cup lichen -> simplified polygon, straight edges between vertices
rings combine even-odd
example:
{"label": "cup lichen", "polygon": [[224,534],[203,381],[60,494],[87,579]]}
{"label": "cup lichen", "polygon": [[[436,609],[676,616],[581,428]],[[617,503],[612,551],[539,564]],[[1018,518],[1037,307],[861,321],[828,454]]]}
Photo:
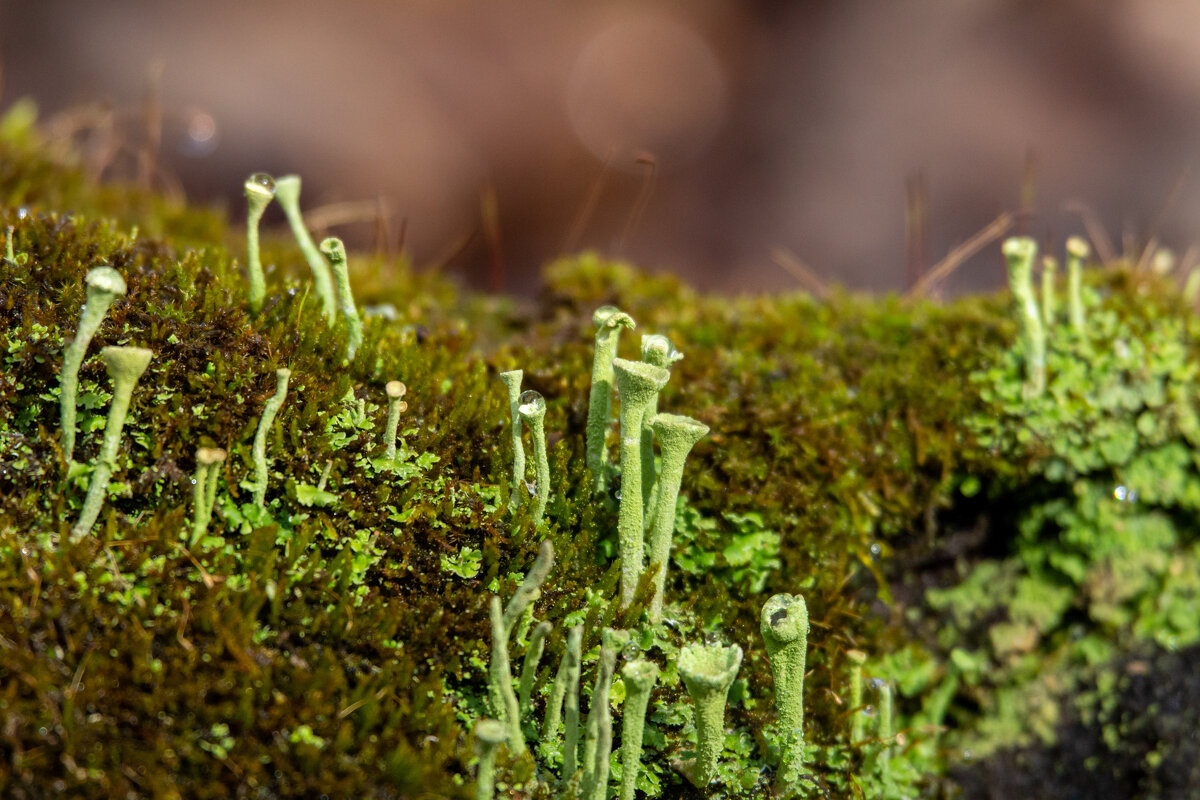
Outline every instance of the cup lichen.
{"label": "cup lichen", "polygon": [[69,465],[72,461],[76,437],[76,402],[78,386],[78,373],[91,340],[101,324],[112,303],[119,297],[124,296],[127,290],[126,282],[118,271],[107,265],[102,265],[89,270],[85,279],[87,296],[75,337],[65,351],[60,376],[60,410],[63,458]]}
{"label": "cup lichen", "polygon": [[637,326],[632,317],[613,306],[606,305],[596,309],[593,315],[593,323],[596,328],[594,353],[586,430],[586,455],[587,465],[593,476],[595,492],[600,493],[605,490],[607,483],[605,468],[607,460],[606,440],[610,422],[613,378],[613,361],[616,356],[620,332],[624,328],[633,329]]}
{"label": "cup lichen", "polygon": [[519,410],[523,370],[511,370],[500,373],[499,377],[506,387],[508,394],[510,414],[510,429],[513,451],[513,469],[512,486],[509,501],[509,510],[515,509],[519,501],[520,492],[523,487],[526,467],[526,460],[521,430],[521,420]]}
{"label": "cup lichen", "polygon": [[1028,237],[1011,237],[1004,242],[1002,249],[1007,262],[1010,288],[1015,301],[1022,328],[1022,338],[1026,368],[1026,395],[1034,397],[1044,394],[1046,383],[1046,334],[1033,288],[1032,273],[1037,251],[1036,241]]}
{"label": "cup lichen", "polygon": [[257,428],[252,450],[252,458],[255,474],[252,497],[254,505],[260,508],[265,508],[265,497],[268,484],[268,468],[266,456],[268,434],[276,416],[286,399],[291,371],[287,368],[278,368],[276,372],[276,391],[266,403]]}
{"label": "cup lichen", "polygon": [[622,770],[619,800],[633,800],[640,768],[646,713],[652,690],[657,679],[659,670],[655,663],[645,660],[637,660],[626,664],[622,671],[625,694],[622,728],[621,760]]}
{"label": "cup lichen", "polygon": [[363,324],[356,307],[350,283],[346,251],[343,242],[335,237],[328,237],[321,242],[320,250],[326,257],[331,265],[336,280],[339,305],[342,314],[346,319],[348,330],[348,341],[345,362],[351,362],[363,340]]}
{"label": "cup lichen", "polygon": [[394,463],[397,455],[397,449],[396,438],[400,415],[407,410],[407,404],[402,400],[408,389],[402,381],[395,380],[387,382],[385,389],[388,400],[388,413],[385,430],[384,440],[386,444],[385,460],[390,463]]}
{"label": "cup lichen", "polygon": [[247,263],[249,286],[248,300],[251,311],[256,313],[261,309],[265,296],[265,279],[260,258],[259,233],[259,224],[266,208],[274,197],[276,188],[274,179],[268,173],[258,172],[248,177],[243,185],[247,202]]}
{"label": "cup lichen", "polygon": [[495,763],[499,747],[508,738],[505,726],[497,720],[484,718],[476,722],[473,729],[479,759],[476,786],[476,800],[493,800],[495,792]]}
{"label": "cup lichen", "polygon": [[793,785],[798,781],[803,764],[804,722],[804,701],[803,694],[809,627],[809,620],[806,602],[801,595],[777,594],[768,599],[761,610],[760,628],[775,681],[775,692],[782,749],[782,776],[786,784]]}
{"label": "cup lichen", "polygon": [[681,486],[683,469],[687,457],[696,443],[710,431],[707,425],[686,416],[660,413],[648,421],[659,442],[662,455],[662,466],[658,484],[658,498],[649,534],[649,564],[659,566],[654,576],[655,593],[650,606],[650,617],[653,622],[661,621],[665,598],[665,584],[675,523],[676,503]]}
{"label": "cup lichen", "polygon": [[677,658],[678,671],[695,708],[695,724],[697,735],[696,757],[686,774],[697,788],[705,789],[715,776],[720,755],[724,745],[724,717],[728,692],[740,668],[743,654],[741,647],[735,644],[728,646],[700,644],[684,646]]}
{"label": "cup lichen", "polygon": [[227,454],[225,450],[219,448],[199,447],[195,454],[197,467],[194,479],[194,512],[191,544],[195,545],[205,533],[210,522],[215,499],[216,484],[220,473],[219,466],[225,461]]}
{"label": "cup lichen", "polygon": [[336,304],[329,265],[318,249],[306,227],[299,206],[299,199],[301,188],[301,179],[299,175],[289,174],[275,179],[275,198],[283,209],[294,237],[311,270],[317,295],[321,303],[323,317],[328,321],[333,319],[336,313]]}
{"label": "cup lichen", "polygon": [[518,411],[520,417],[529,429],[533,445],[536,482],[534,493],[534,505],[533,518],[535,527],[541,527],[551,490],[550,474],[545,436],[544,421],[546,406],[543,395],[530,389],[519,396]]}

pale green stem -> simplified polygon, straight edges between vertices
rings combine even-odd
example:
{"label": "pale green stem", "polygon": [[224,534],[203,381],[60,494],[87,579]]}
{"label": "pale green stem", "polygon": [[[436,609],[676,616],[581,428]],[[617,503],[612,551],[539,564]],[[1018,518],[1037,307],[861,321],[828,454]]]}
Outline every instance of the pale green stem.
{"label": "pale green stem", "polygon": [[866,660],[866,654],[858,650],[850,650],[846,653],[850,666],[849,693],[848,701],[851,711],[851,722],[850,743],[854,744],[862,740],[864,723],[863,702],[863,666]]}
{"label": "pale green stem", "polygon": [[[656,492],[657,488],[654,451],[654,432],[648,423],[658,412],[659,393],[655,392],[644,413],[644,421],[640,434],[641,439],[640,450],[642,481],[642,490],[644,501],[644,524],[648,527],[653,517],[653,509],[656,503]],[[671,341],[665,336],[658,334],[642,335],[641,346],[642,360],[654,366],[666,369],[683,358],[683,354],[677,351]]]}
{"label": "pale green stem", "polygon": [[109,308],[116,298],[125,295],[127,287],[121,274],[109,266],[99,266],[89,271],[85,279],[87,296],[75,337],[65,351],[60,377],[60,411],[63,455],[68,464],[72,462],[76,436],[76,400],[78,388],[78,373],[91,340],[102,322]]}
{"label": "pale green stem", "polygon": [[606,629],[603,633],[598,670],[589,709],[584,746],[582,793],[583,800],[603,800],[607,787],[610,759],[612,734],[610,700],[611,684],[617,658],[622,647],[629,642],[630,634],[626,631]]}
{"label": "pale green stem", "polygon": [[680,489],[685,461],[695,444],[710,431],[709,427],[689,417],[667,414],[658,414],[648,422],[658,438],[662,454],[662,468],[658,484],[658,499],[649,535],[649,563],[659,567],[654,577],[655,594],[650,607],[650,619],[654,622],[661,621],[665,598],[665,586],[675,522],[676,503]]}
{"label": "pale green stem", "polygon": [[1045,331],[1033,289],[1032,270],[1038,247],[1032,238],[1024,237],[1014,237],[1005,241],[1002,249],[1008,264],[1009,285],[1021,320],[1026,364],[1026,395],[1039,396],[1044,392],[1046,383],[1046,348]]}
{"label": "pale green stem", "polygon": [[1050,256],[1044,256],[1042,262],[1041,284],[1042,292],[1042,313],[1048,336],[1052,333],[1057,312],[1056,285],[1057,260]]}
{"label": "pale green stem", "polygon": [[226,452],[222,449],[202,447],[197,449],[196,454],[197,465],[194,492],[194,517],[191,544],[195,545],[205,533],[210,522],[215,499],[216,484],[220,473],[220,464],[226,459]]}
{"label": "pale green stem", "polygon": [[101,355],[113,384],[113,397],[107,419],[102,443],[79,519],[71,531],[72,540],[77,541],[90,533],[102,507],[107,491],[108,483],[115,468],[115,460],[119,449],[121,434],[127,415],[134,387],[146,369],[153,355],[151,351],[143,348],[110,346],[101,349]]}
{"label": "pale green stem", "polygon": [[244,188],[247,201],[247,241],[249,292],[248,298],[251,311],[256,313],[261,309],[265,296],[265,279],[260,259],[259,232],[259,224],[265,210],[275,193],[275,183],[272,177],[264,173],[255,173],[245,181]]}
{"label": "pale green stem", "polygon": [[348,328],[348,340],[346,362],[351,362],[363,340],[363,325],[354,301],[349,276],[346,252],[342,241],[334,236],[321,241],[320,250],[328,259],[337,282],[339,304],[341,312],[346,319]]}
{"label": "pale green stem", "polygon": [[605,470],[607,459],[606,437],[610,424],[613,377],[613,361],[616,356],[621,328],[635,329],[636,324],[630,316],[611,306],[604,306],[594,311],[593,322],[596,327],[595,346],[586,430],[586,460],[594,481],[594,491],[598,493],[605,490],[607,482]]}
{"label": "pale green stem", "polygon": [[504,625],[500,597],[492,595],[490,606],[490,614],[493,643],[491,664],[489,672],[489,686],[494,713],[506,728],[510,752],[515,756],[525,752],[526,747],[520,724],[520,714],[518,701],[513,689],[511,670],[508,652],[508,632]]}
{"label": "pale green stem", "polygon": [[525,454],[521,432],[521,426],[519,410],[519,399],[523,374],[523,370],[514,370],[501,373],[499,377],[505,385],[508,392],[510,412],[510,423],[513,453],[513,463],[512,488],[509,500],[509,510],[516,509],[523,486],[526,467]]}
{"label": "pale green stem", "polygon": [[476,722],[474,729],[477,751],[479,755],[478,773],[476,789],[476,800],[493,800],[495,789],[495,763],[499,746],[506,740],[506,730],[501,722],[491,719],[482,719]]}
{"label": "pale green stem", "polygon": [[622,567],[620,586],[620,608],[627,608],[632,602],[643,569],[644,541],[645,532],[643,523],[644,501],[642,497],[640,435],[645,411],[649,403],[669,378],[669,371],[646,363],[617,358],[613,360],[614,373],[621,401],[621,456],[622,478],[618,525],[618,541]]}
{"label": "pale green stem", "polygon": [[809,622],[806,604],[803,597],[798,595],[779,594],[772,597],[764,604],[761,612],[760,629],[774,676],[780,735],[783,743],[782,775],[787,786],[796,786],[803,766],[804,718],[803,692]]}
{"label": "pale green stem", "polygon": [[885,775],[889,766],[894,733],[893,724],[893,696],[891,684],[884,682],[878,688],[879,724],[879,737],[881,741],[880,761]]}
{"label": "pale green stem", "polygon": [[267,402],[260,419],[252,449],[252,456],[255,472],[255,481],[253,493],[253,503],[260,508],[265,507],[265,499],[268,483],[268,468],[266,456],[268,436],[275,417],[286,399],[290,369],[280,367],[276,372],[276,392]]}
{"label": "pale green stem", "polygon": [[1083,335],[1085,328],[1085,320],[1082,293],[1082,273],[1083,263],[1090,253],[1090,248],[1086,241],[1080,237],[1075,236],[1068,239],[1066,245],[1068,272],[1068,292],[1069,314],[1072,327],[1078,335]]}
{"label": "pale green stem", "polygon": [[[577,756],[578,726],[578,689],[581,655],[582,625],[576,625],[569,631],[565,650],[548,701],[541,734],[543,754],[552,751],[559,738],[559,729],[564,703],[568,710],[567,735],[562,754],[564,779],[568,779],[574,773]],[[570,721],[573,708],[574,722]]]}
{"label": "pale green stem", "polygon": [[658,667],[650,661],[640,660],[627,664],[622,671],[625,689],[621,754],[622,774],[619,800],[634,800],[637,779],[641,766],[641,757],[646,713],[652,690],[658,675]]}
{"label": "pale green stem", "polygon": [[6,231],[5,248],[5,254],[6,260],[10,263],[15,263],[15,256],[13,239],[15,230],[13,226],[8,226]]}
{"label": "pale green stem", "polygon": [[283,208],[293,234],[312,272],[315,288],[322,305],[322,314],[327,321],[332,319],[336,312],[336,303],[330,269],[307,230],[299,206],[299,199],[301,188],[301,178],[297,175],[286,175],[275,180],[275,198]]}
{"label": "pale green stem", "polygon": [[554,547],[548,539],[541,542],[538,554],[533,564],[504,610],[503,617],[506,635],[510,635],[515,625],[533,601],[540,597],[540,590],[554,564]]}
{"label": "pale green stem", "polygon": [[724,746],[724,720],[727,695],[741,665],[742,651],[737,644],[726,647],[715,645],[687,645],[681,651],[677,661],[680,676],[695,706],[695,722],[697,734],[696,758],[691,770],[690,778],[695,786],[704,790],[715,776],[719,758]]}
{"label": "pale green stem", "polygon": [[528,714],[531,708],[531,697],[533,685],[544,648],[545,637],[551,630],[553,626],[549,621],[543,621],[536,626],[531,637],[526,653],[519,683],[519,708],[522,715]]}
{"label": "pale green stem", "polygon": [[1200,268],[1194,268],[1189,271],[1183,290],[1183,298],[1186,304],[1190,307],[1194,307],[1200,294]]}
{"label": "pale green stem", "polygon": [[388,413],[384,439],[386,444],[385,459],[390,463],[395,461],[397,454],[396,436],[401,413],[407,410],[407,404],[402,400],[407,390],[405,383],[398,381],[389,381],[386,385],[385,389],[388,399]]}
{"label": "pale green stem", "polygon": [[521,418],[529,429],[532,442],[536,477],[533,518],[535,527],[541,527],[551,490],[550,476],[544,429],[545,403],[543,398],[537,391],[525,391],[520,397],[518,409]]}

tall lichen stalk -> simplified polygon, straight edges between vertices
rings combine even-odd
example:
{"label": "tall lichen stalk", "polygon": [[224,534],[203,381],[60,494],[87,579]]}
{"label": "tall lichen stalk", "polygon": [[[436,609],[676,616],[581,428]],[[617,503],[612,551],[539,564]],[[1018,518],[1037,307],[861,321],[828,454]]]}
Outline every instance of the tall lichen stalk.
{"label": "tall lichen stalk", "polygon": [[65,462],[73,462],[76,432],[78,374],[91,340],[99,328],[110,306],[116,299],[125,295],[127,288],[123,277],[112,267],[101,265],[90,270],[85,278],[87,297],[74,338],[65,350],[60,375],[60,419],[62,435],[61,446]]}
{"label": "tall lichen stalk", "polygon": [[288,368],[278,368],[276,372],[276,392],[268,399],[258,425],[252,449],[252,457],[255,474],[253,493],[253,503],[260,508],[264,508],[266,492],[268,487],[267,439],[275,418],[287,398],[288,384],[291,373]]}
{"label": "tall lichen stalk", "polygon": [[604,306],[594,311],[593,322],[596,328],[594,354],[586,432],[586,458],[588,467],[593,477],[595,492],[604,492],[608,483],[605,468],[607,457],[606,440],[610,422],[613,379],[613,361],[617,354],[617,346],[622,328],[634,329],[637,325],[629,315],[612,306]]}

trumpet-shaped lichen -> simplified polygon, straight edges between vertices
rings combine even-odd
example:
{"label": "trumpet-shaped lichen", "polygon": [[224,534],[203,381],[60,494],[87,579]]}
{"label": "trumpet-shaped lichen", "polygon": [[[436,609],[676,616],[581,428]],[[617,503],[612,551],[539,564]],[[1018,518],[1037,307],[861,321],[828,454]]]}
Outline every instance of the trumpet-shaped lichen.
{"label": "trumpet-shaped lichen", "polygon": [[653,663],[643,660],[628,663],[621,671],[626,692],[623,713],[621,759],[622,770],[619,800],[634,800],[638,775],[641,768],[641,759],[646,713],[652,690],[658,675],[658,667]]}
{"label": "trumpet-shaped lichen", "polygon": [[659,566],[654,577],[655,594],[650,607],[650,619],[656,622],[661,620],[665,599],[665,584],[670,558],[671,545],[674,531],[676,504],[681,484],[684,464],[694,445],[709,432],[709,427],[689,417],[669,414],[657,414],[648,422],[660,443],[662,455],[662,467],[658,485],[658,498],[649,536],[649,564]]}
{"label": "trumpet-shaped lichen", "polygon": [[770,598],[764,605],[761,612],[760,629],[775,680],[775,691],[781,741],[783,745],[783,773],[785,784],[794,785],[799,778],[803,763],[804,719],[804,700],[803,695],[809,625],[807,606],[803,597],[798,595],[779,594]]}
{"label": "trumpet-shaped lichen", "polygon": [[512,370],[500,373],[500,379],[505,384],[508,394],[510,413],[510,429],[513,451],[513,472],[511,493],[509,501],[509,509],[515,509],[521,496],[526,468],[526,460],[521,431],[521,419],[519,410],[523,370]]}
{"label": "trumpet-shaped lichen", "polygon": [[290,174],[275,179],[275,198],[284,211],[293,234],[311,270],[317,295],[321,303],[323,316],[327,320],[332,320],[336,312],[336,304],[332,280],[328,264],[316,246],[304,223],[299,204],[299,199],[301,188],[301,179],[299,175]]}
{"label": "trumpet-shaped lichen", "polygon": [[533,445],[536,482],[533,517],[535,528],[542,524],[551,489],[549,465],[545,438],[544,419],[546,411],[545,401],[540,393],[531,390],[522,393],[519,399],[518,411],[521,418],[529,429]]}
{"label": "trumpet-shaped lichen", "polygon": [[275,183],[272,177],[265,173],[255,173],[245,180],[244,188],[247,201],[247,263],[249,287],[248,301],[252,312],[258,312],[262,307],[265,296],[265,279],[260,259],[259,228],[261,217],[275,194]]}
{"label": "trumpet-shaped lichen", "polygon": [[678,656],[677,665],[681,679],[694,704],[697,744],[695,760],[690,767],[689,778],[698,788],[705,789],[715,776],[720,755],[724,745],[724,717],[728,692],[739,670],[742,660],[742,649],[736,644],[728,646],[693,644],[684,647]]}
{"label": "trumpet-shaped lichen", "polygon": [[346,251],[343,242],[334,236],[323,240],[319,249],[328,259],[337,282],[339,306],[348,326],[348,341],[345,362],[351,362],[363,340],[363,325],[354,300],[349,275]]}
{"label": "trumpet-shaped lichen", "polygon": [[123,276],[110,266],[99,266],[90,270],[86,277],[87,297],[74,338],[65,351],[60,376],[60,410],[63,456],[68,463],[72,462],[76,437],[76,404],[78,373],[86,354],[88,346],[114,300],[125,295],[127,288]]}
{"label": "trumpet-shaped lichen", "polygon": [[588,467],[592,474],[596,493],[604,491],[607,481],[605,466],[607,459],[606,439],[610,422],[613,376],[613,361],[616,356],[619,335],[622,328],[634,329],[637,325],[629,315],[612,306],[603,306],[594,311],[593,322],[596,328],[595,345],[586,431],[586,457]]}

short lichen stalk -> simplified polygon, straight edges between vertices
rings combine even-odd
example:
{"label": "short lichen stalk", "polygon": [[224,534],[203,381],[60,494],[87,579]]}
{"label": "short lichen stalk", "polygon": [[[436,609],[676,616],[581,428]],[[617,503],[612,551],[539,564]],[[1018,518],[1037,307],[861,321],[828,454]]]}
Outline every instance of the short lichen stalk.
{"label": "short lichen stalk", "polygon": [[227,455],[225,449],[202,447],[197,449],[195,455],[197,464],[193,487],[194,501],[194,513],[191,544],[196,544],[205,533],[210,522],[215,501],[215,493],[217,481],[220,474],[220,467]]}
{"label": "short lichen stalk", "polygon": [[1054,257],[1047,255],[1042,258],[1041,284],[1042,294],[1042,313],[1048,336],[1052,333],[1057,313],[1056,282],[1058,262]]}
{"label": "short lichen stalk", "polygon": [[397,455],[397,446],[396,439],[400,415],[407,410],[407,404],[402,400],[408,389],[403,382],[394,380],[387,383],[385,389],[388,400],[388,414],[386,423],[384,439],[386,443],[385,459],[389,464],[395,462]]}
{"label": "short lichen stalk", "polygon": [[510,415],[510,429],[513,451],[513,465],[512,486],[509,502],[509,510],[516,509],[524,483],[526,460],[521,431],[521,420],[519,410],[523,370],[514,370],[500,373],[500,377],[508,392]]}
{"label": "short lichen stalk", "polygon": [[879,755],[879,761],[882,773],[886,774],[889,768],[892,748],[894,741],[893,712],[893,694],[891,685],[885,681],[880,681],[878,688],[879,736],[881,744]]}
{"label": "short lichen stalk", "polygon": [[621,649],[630,641],[630,634],[626,631],[604,629],[602,636],[600,660],[588,715],[584,746],[582,800],[603,800],[606,794],[609,771],[612,740],[612,725],[609,698],[617,658]]}
{"label": "short lichen stalk", "polygon": [[665,600],[665,585],[674,530],[676,504],[681,485],[684,464],[694,445],[710,431],[708,426],[689,417],[669,414],[658,414],[648,421],[659,442],[662,458],[662,466],[657,487],[658,497],[649,535],[649,563],[658,567],[653,579],[655,592],[650,608],[650,619],[654,622],[661,621]]}
{"label": "short lichen stalk", "polygon": [[90,270],[85,279],[87,296],[75,337],[65,351],[60,377],[60,412],[62,436],[62,450],[65,461],[71,464],[76,438],[76,429],[78,374],[91,340],[98,329],[111,305],[117,298],[125,295],[127,288],[123,277],[114,269],[108,266],[99,266]]}
{"label": "short lichen stalk", "polygon": [[[578,737],[578,689],[580,673],[582,625],[575,625],[568,633],[565,649],[547,702],[541,735],[540,747],[543,755],[555,751],[561,735],[559,729],[563,719],[564,704],[568,710],[567,730],[569,735],[563,749],[564,778],[575,772],[576,752]],[[573,709],[573,722],[571,713]]]}
{"label": "short lichen stalk", "polygon": [[695,760],[687,770],[688,777],[697,788],[705,789],[715,776],[719,759],[724,743],[724,718],[727,695],[741,665],[742,651],[738,644],[727,646],[694,644],[685,646],[680,653],[677,663],[681,679],[694,704],[697,745]]}
{"label": "short lichen stalk", "polygon": [[339,306],[342,314],[346,319],[348,330],[348,341],[345,362],[351,362],[363,340],[363,324],[356,307],[350,283],[346,252],[343,242],[334,236],[321,241],[320,250],[328,259],[337,283]]}
{"label": "short lichen stalk", "polygon": [[265,296],[265,279],[260,258],[259,233],[259,225],[265,210],[275,195],[275,183],[272,177],[265,173],[255,173],[245,180],[244,187],[247,203],[247,263],[249,287],[248,302],[252,312],[257,313],[262,307]]}
{"label": "short lichen stalk", "polygon": [[1085,320],[1082,293],[1082,274],[1083,264],[1090,252],[1090,248],[1087,242],[1079,236],[1069,237],[1066,244],[1068,275],[1068,311],[1072,329],[1079,335],[1083,335],[1085,328]]}
{"label": "short lichen stalk", "polygon": [[493,713],[505,725],[508,732],[509,749],[515,755],[525,752],[526,746],[520,724],[520,705],[514,691],[508,644],[513,629],[528,607],[540,594],[540,589],[553,565],[554,553],[552,544],[547,540],[542,542],[537,558],[514,595],[502,611],[500,597],[492,595],[489,610],[493,640],[488,682],[489,698]]}
{"label": "short lichen stalk", "polygon": [[600,493],[605,490],[607,482],[605,467],[607,460],[606,439],[610,421],[613,377],[613,361],[616,356],[621,328],[633,329],[637,326],[631,317],[613,306],[604,306],[594,311],[593,322],[596,328],[595,345],[586,433],[586,453],[587,465],[593,476],[595,492]]}
{"label": "short lichen stalk", "polygon": [[113,396],[106,423],[101,448],[93,470],[88,490],[79,519],[71,531],[72,540],[77,541],[90,533],[102,507],[107,491],[109,481],[115,469],[115,461],[119,448],[122,429],[125,423],[134,388],[147,367],[153,354],[149,349],[111,346],[102,349],[101,356],[113,384]]}
{"label": "short lichen stalk", "polygon": [[1024,354],[1026,365],[1026,396],[1038,397],[1044,392],[1046,384],[1046,346],[1045,331],[1033,289],[1032,272],[1037,250],[1037,244],[1029,237],[1014,237],[1005,241],[1002,249],[1008,265],[1009,285],[1016,304],[1021,323]]}
{"label": "short lichen stalk", "polygon": [[311,270],[317,295],[321,302],[323,317],[327,320],[332,320],[336,313],[336,301],[329,267],[307,230],[299,206],[299,199],[301,188],[301,178],[297,175],[287,175],[275,179],[275,198],[284,211],[293,234]]}
{"label": "short lichen stalk", "polygon": [[546,636],[551,632],[553,625],[547,621],[542,621],[535,627],[527,648],[519,682],[518,697],[520,714],[523,716],[530,711],[532,690],[538,667],[543,653]]}
{"label": "short lichen stalk", "polygon": [[761,611],[760,628],[775,681],[775,692],[782,749],[782,765],[781,774],[786,785],[796,786],[803,766],[804,722],[804,701],[803,694],[809,624],[807,607],[803,596],[780,594],[772,597],[765,603]]}
{"label": "short lichen stalk", "polygon": [[268,399],[258,425],[252,449],[252,457],[255,473],[253,493],[253,503],[260,508],[265,508],[265,497],[268,485],[268,467],[266,455],[268,435],[276,417],[286,398],[291,370],[279,367],[276,371],[276,389],[274,395]]}
{"label": "short lichen stalk", "polygon": [[863,669],[866,659],[866,653],[853,649],[846,652],[847,659],[850,665],[849,673],[849,692],[848,701],[851,712],[851,719],[850,742],[854,744],[862,740],[864,723],[863,702]]}
{"label": "short lichen stalk", "polygon": [[481,719],[475,723],[474,730],[477,751],[479,758],[476,788],[476,800],[493,800],[495,791],[495,764],[499,746],[506,740],[506,730],[501,722],[491,719]]}
{"label": "short lichen stalk", "polygon": [[636,362],[618,358],[613,360],[613,368],[620,398],[622,488],[619,508],[618,541],[621,560],[620,607],[627,608],[632,602],[643,567],[645,533],[643,525],[644,504],[641,479],[641,430],[647,406],[669,379],[669,371],[643,362]]}
{"label": "short lichen stalk", "polygon": [[621,762],[622,768],[621,784],[619,796],[620,800],[633,800],[640,767],[646,713],[652,690],[658,675],[658,667],[650,661],[640,660],[626,664],[622,671],[626,695],[625,696],[622,729]]}
{"label": "short lichen stalk", "polygon": [[[640,451],[645,520],[647,526],[653,517],[652,511],[656,503],[656,479],[654,449],[654,432],[648,423],[658,412],[658,392],[648,404],[644,417],[646,422],[642,425]],[[671,341],[665,336],[657,334],[643,335],[641,345],[642,360],[654,366],[667,369],[683,358],[683,354],[676,350]]]}
{"label": "short lichen stalk", "polygon": [[530,432],[533,448],[536,482],[534,501],[533,519],[535,527],[540,527],[543,521],[551,489],[550,475],[544,425],[546,407],[544,399],[540,393],[530,390],[521,394],[518,406],[518,413]]}

